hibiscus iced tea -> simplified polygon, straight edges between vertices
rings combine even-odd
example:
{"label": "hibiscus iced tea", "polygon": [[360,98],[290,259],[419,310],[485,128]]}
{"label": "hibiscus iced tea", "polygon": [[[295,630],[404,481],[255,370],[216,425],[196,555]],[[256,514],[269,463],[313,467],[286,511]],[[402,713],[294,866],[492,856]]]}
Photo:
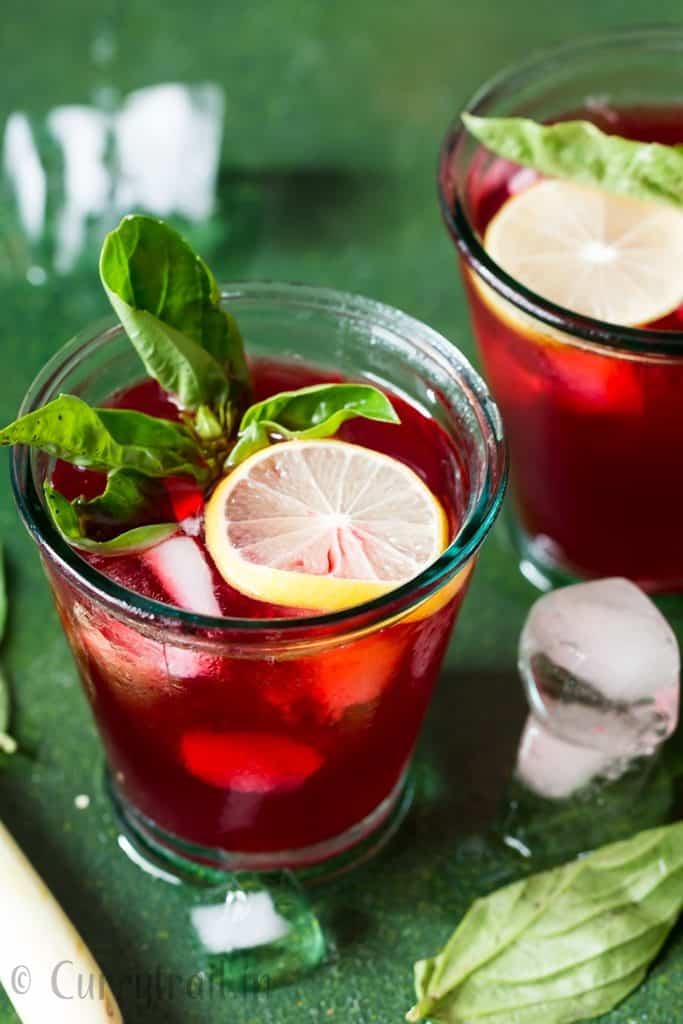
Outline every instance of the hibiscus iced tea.
{"label": "hibiscus iced tea", "polygon": [[[506,277],[481,249],[488,228],[507,201],[536,186],[540,177],[532,170],[507,162],[476,146],[467,160],[458,152],[463,143],[456,132],[447,143],[440,170],[445,219],[459,247],[471,319],[487,377],[502,411],[509,444],[517,521],[514,528],[524,567],[534,581],[551,582],[565,574],[589,577],[625,575],[651,591],[678,591],[683,585],[683,535],[680,528],[683,485],[676,469],[683,433],[679,396],[683,385],[683,304],[631,329],[588,322],[568,309],[549,309],[538,295],[529,296],[523,312],[514,304],[523,288]],[[505,101],[478,97],[483,114],[520,114],[554,122],[569,117],[594,121],[603,131],[643,142],[683,143],[683,103],[622,104],[614,64],[633,65],[638,82],[638,62],[656,58],[643,43],[639,58],[626,39],[604,58],[598,44],[568,51],[552,66],[526,68],[525,101],[517,100],[512,78]],[[600,85],[586,103],[592,75]],[[593,269],[596,292],[600,286],[600,266]],[[680,275],[680,267],[670,265],[669,275]],[[586,70],[590,58],[597,62],[593,73]],[[507,300],[495,297],[503,287]]]}
{"label": "hibiscus iced tea", "polygon": [[[465,537],[459,559],[411,594],[408,586],[378,602],[382,606],[321,616],[315,610],[260,602],[229,586],[214,565],[204,542],[204,494],[186,480],[165,479],[164,510],[156,509],[154,517],[179,521],[179,533],[150,550],[114,558],[85,553],[68,566],[43,544],[43,560],[105,744],[115,788],[131,825],[155,844],[213,863],[264,867],[313,863],[346,849],[381,827],[400,801],[406,770],[469,578],[482,531],[474,525],[484,509],[487,529],[502,494],[503,460],[494,412],[475,376],[464,378],[464,361],[444,343],[437,354],[423,349],[425,382],[411,370],[402,380],[378,382],[398,411],[400,425],[353,420],[341,427],[338,438],[387,455],[410,467],[425,482],[447,513],[450,538]],[[350,377],[348,359],[339,359],[336,371],[315,368],[300,358],[255,357],[251,366],[256,399],[323,381]],[[334,303],[317,324],[265,325],[246,303],[239,320],[245,323],[251,352],[282,346],[297,337],[305,352],[307,335],[323,337],[343,316]],[[174,419],[178,408],[153,380],[118,388],[108,404]],[[49,470],[54,485],[66,498],[99,493],[105,481],[98,474],[59,462]],[[410,331],[396,361],[410,369]],[[429,359],[437,355],[439,365],[430,383]],[[268,318],[278,308],[265,294]]]}

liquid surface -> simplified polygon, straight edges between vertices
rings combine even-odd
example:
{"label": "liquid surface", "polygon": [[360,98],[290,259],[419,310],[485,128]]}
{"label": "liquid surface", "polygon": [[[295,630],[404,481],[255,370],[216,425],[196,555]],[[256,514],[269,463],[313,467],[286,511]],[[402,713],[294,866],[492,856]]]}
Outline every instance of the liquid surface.
{"label": "liquid surface", "polygon": [[[618,135],[641,142],[657,142],[669,145],[679,145],[683,139],[683,110],[676,108],[639,108],[614,109],[606,105],[594,104],[589,108],[569,114],[558,120],[581,119],[590,120],[606,133]],[[510,196],[526,189],[539,180],[540,176],[535,171],[497,158],[490,165],[482,178],[471,177],[469,183],[470,212],[474,227],[483,238],[488,225],[498,211]],[[683,331],[683,297],[681,304],[667,316],[641,326],[656,330]]]}
{"label": "liquid surface", "polygon": [[[260,618],[305,616],[311,612],[262,602],[244,595],[226,583],[217,570],[204,544],[203,525],[204,496],[189,478],[165,480],[166,498],[153,511],[152,521],[178,520],[190,541],[177,547],[174,557],[159,566],[153,552],[113,558],[88,554],[84,556],[98,570],[118,583],[146,597],[201,613],[233,617]],[[458,499],[463,471],[455,447],[444,430],[421,409],[396,395],[389,394],[401,424],[387,424],[359,419],[346,422],[337,435],[340,439],[385,453],[405,463],[419,475],[440,501],[448,515],[452,532],[462,515],[463,508]],[[253,363],[254,400],[259,401],[276,393],[341,378],[311,367],[261,360]],[[115,396],[109,404],[119,408],[129,408],[167,419],[178,419],[178,409],[154,380],[146,380]],[[55,469],[52,483],[70,500],[82,494],[91,499],[104,488],[104,475],[60,462]],[[183,584],[183,579],[193,581],[191,588]]]}

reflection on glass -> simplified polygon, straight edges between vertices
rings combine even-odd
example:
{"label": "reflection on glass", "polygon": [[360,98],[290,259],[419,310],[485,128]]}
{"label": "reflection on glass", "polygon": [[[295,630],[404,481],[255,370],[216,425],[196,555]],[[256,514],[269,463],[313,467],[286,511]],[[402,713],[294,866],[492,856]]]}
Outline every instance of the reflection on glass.
{"label": "reflection on glass", "polygon": [[73,270],[86,249],[99,244],[104,233],[126,212],[135,209],[166,217],[176,215],[193,224],[206,220],[214,210],[224,114],[224,91],[215,84],[192,85],[165,83],[138,90],[125,97],[117,109],[108,110],[86,105],[57,106],[44,118],[33,118],[22,112],[12,113],[6,122],[2,144],[3,205],[2,220],[8,222],[13,239],[11,272],[25,273],[33,284],[43,283],[48,269],[63,275]]}

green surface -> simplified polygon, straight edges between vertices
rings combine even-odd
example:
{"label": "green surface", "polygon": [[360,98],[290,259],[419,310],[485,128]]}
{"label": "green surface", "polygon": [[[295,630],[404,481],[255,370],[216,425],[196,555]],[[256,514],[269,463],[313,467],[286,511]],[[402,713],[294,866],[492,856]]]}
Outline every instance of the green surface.
{"label": "green surface", "polygon": [[[29,11],[25,1],[4,0],[0,36],[0,124],[12,110],[25,109],[38,118],[56,103],[89,101],[95,90],[113,86],[123,92],[154,82],[215,80],[225,86],[227,102],[219,219],[204,232],[206,255],[223,278],[272,277],[327,284],[383,299],[434,325],[469,353],[472,346],[450,243],[440,223],[435,202],[434,171],[437,146],[451,116],[469,93],[496,68],[560,39],[638,21],[639,3],[577,0],[570,4],[425,0],[418,5],[350,0],[344,4],[310,0],[252,3],[167,0],[163,6],[122,1],[99,5],[71,0]],[[193,945],[184,893],[142,875],[117,849],[115,824],[101,785],[101,751],[33,549],[12,508],[3,456],[0,531],[7,544],[13,602],[5,662],[17,697],[13,730],[25,751],[0,771],[0,813],[83,933],[112,983],[128,1022],[263,1024],[335,1020],[348,1024],[397,1023],[412,1001],[412,960],[437,950],[473,895],[495,886],[508,870],[475,834],[487,828],[504,789],[524,710],[514,665],[517,633],[534,592],[520,578],[499,530],[489,541],[459,625],[421,743],[420,799],[398,837],[380,860],[356,874],[326,903],[338,942],[338,960],[292,987],[257,995],[224,994],[189,980],[206,965]],[[4,362],[0,382],[0,420],[10,420],[31,378],[58,343],[107,308],[90,252],[88,270],[35,287],[18,277],[0,244],[0,334]],[[647,984],[607,1020],[614,1024],[672,1024],[683,1001],[683,936],[679,927]],[[679,0],[659,3],[658,17],[681,17]],[[114,39],[114,54],[105,65],[91,59],[97,38],[96,56]],[[92,798],[88,810],[76,810],[74,797],[85,792]]]}

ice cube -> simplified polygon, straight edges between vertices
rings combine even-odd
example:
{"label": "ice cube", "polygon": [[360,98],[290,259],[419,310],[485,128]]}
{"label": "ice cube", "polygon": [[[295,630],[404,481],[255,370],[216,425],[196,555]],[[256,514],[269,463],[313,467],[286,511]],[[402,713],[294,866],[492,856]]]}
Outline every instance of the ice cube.
{"label": "ice cube", "polygon": [[304,784],[322,765],[324,759],[314,748],[288,736],[258,732],[214,732],[203,730],[194,730],[184,733],[181,742],[181,758],[188,772],[208,785],[245,794],[272,794],[296,788]]}
{"label": "ice cube", "polygon": [[157,640],[145,635],[138,629],[103,613],[90,613],[81,603],[75,603],[72,610],[73,624],[69,631],[70,638],[78,659],[87,667],[84,673],[86,684],[91,692],[90,672],[94,666],[99,674],[105,677],[108,685],[129,702],[150,701],[160,696],[182,693],[184,684],[193,679],[217,673],[217,661],[208,654],[189,646],[183,646]]}
{"label": "ice cube", "polygon": [[519,669],[532,710],[544,726],[562,741],[605,754],[612,759],[629,759],[652,754],[673,731],[678,718],[680,659],[675,633],[653,603],[636,585],[624,579],[612,578],[561,588],[540,598],[531,609],[520,638]]}
{"label": "ice cube", "polygon": [[349,644],[326,650],[316,657],[315,681],[312,692],[322,719],[337,722],[352,708],[374,705],[395,679],[406,653],[391,634],[380,632],[360,638]]}
{"label": "ice cube", "polygon": [[536,794],[551,799],[564,799],[581,790],[598,778],[610,779],[619,777],[628,765],[628,759],[614,758],[603,751],[591,749],[567,742],[543,726],[534,715],[529,715],[519,745],[516,770],[517,778]]}
{"label": "ice cube", "polygon": [[524,191],[533,185],[539,178],[538,173],[531,168],[525,167],[515,172],[510,178],[508,182],[508,191],[513,195]]}
{"label": "ice cube", "polygon": [[189,535],[173,537],[147,551],[143,556],[146,563],[155,573],[166,591],[170,602],[188,611],[209,616],[221,616],[221,610],[214,591],[212,572],[199,544]]}

